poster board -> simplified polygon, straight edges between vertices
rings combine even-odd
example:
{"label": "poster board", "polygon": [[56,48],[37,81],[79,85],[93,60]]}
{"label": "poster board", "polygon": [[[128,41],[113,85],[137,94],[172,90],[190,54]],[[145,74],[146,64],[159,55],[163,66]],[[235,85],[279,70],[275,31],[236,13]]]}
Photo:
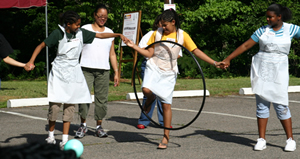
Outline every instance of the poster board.
{"label": "poster board", "polygon": [[[137,44],[138,40],[138,34],[139,30],[140,18],[141,13],[138,11],[136,12],[132,12],[124,13],[123,20],[123,25],[122,34],[126,37],[132,41],[136,44]],[[120,46],[127,46],[122,40],[122,45]]]}
{"label": "poster board", "polygon": [[[141,11],[136,11],[134,12],[128,12],[123,14],[123,21],[122,34],[126,37],[132,41],[137,45],[138,45],[139,41],[139,36],[141,33],[140,25],[141,21]],[[131,62],[133,62],[132,75],[131,84],[133,87],[133,80],[135,80],[134,71],[135,65],[137,60],[137,56],[138,52],[134,50],[132,50],[133,59],[127,59],[123,60],[123,47],[128,45],[126,45],[122,40],[120,51],[118,74],[119,72],[119,78],[121,78],[121,67],[122,63]],[[141,80],[139,74],[137,74],[140,85],[141,84]],[[138,72],[138,67],[136,71]]]}

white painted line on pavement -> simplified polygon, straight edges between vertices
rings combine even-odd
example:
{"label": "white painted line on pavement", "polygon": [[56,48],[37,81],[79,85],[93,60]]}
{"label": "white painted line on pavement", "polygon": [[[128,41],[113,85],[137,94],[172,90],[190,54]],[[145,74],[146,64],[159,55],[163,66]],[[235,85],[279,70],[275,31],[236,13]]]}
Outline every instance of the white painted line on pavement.
{"label": "white painted line on pavement", "polygon": [[[245,96],[240,96],[230,95],[230,97],[234,97],[243,98],[255,99],[255,97],[251,97],[247,96],[249,97]],[[300,101],[290,100],[288,101],[291,103],[300,103]]]}
{"label": "white painted line on pavement", "polygon": [[[0,110],[0,112],[10,114],[24,117],[32,119],[43,120],[44,121],[48,121],[48,119],[46,118],[37,117],[33,116],[20,113],[15,112],[5,111]],[[87,127],[92,129],[96,129],[96,127],[87,126]],[[56,120],[56,122],[62,123],[64,122],[60,120]],[[108,129],[104,129],[106,131],[110,131]]]}
{"label": "white painted line on pavement", "polygon": [[47,119],[45,118],[37,117],[29,115],[19,113],[15,112],[4,111],[0,110],[0,112],[10,114],[24,117],[34,119],[42,120],[47,121]]}
{"label": "white painted line on pavement", "polygon": [[[187,90],[185,91],[173,91],[173,96],[174,98],[179,97],[194,97],[203,96],[204,94],[204,90]],[[131,100],[136,99],[135,93],[128,93],[126,96],[126,100]],[[141,92],[137,92],[137,95],[139,99],[143,99],[143,93]],[[208,90],[206,90],[206,96],[210,96],[210,94]]]}
{"label": "white painted line on pavement", "polygon": [[113,103],[117,103],[126,104],[133,105],[137,105],[138,107],[138,103],[127,102],[123,102],[120,101],[116,102]]}
{"label": "white painted line on pavement", "polygon": [[[214,112],[202,111],[201,113],[211,114],[220,115],[234,117],[249,119],[251,119],[256,120],[257,118],[250,117],[238,115],[223,113]],[[198,110],[181,109],[179,108],[171,108],[172,110],[185,111],[194,112],[198,113]]]}
{"label": "white painted line on pavement", "polygon": [[[223,113],[214,112],[202,111],[202,113],[211,114],[220,115],[234,117],[242,118],[246,119],[257,120],[257,118],[250,117],[238,115]],[[189,112],[193,112],[198,113],[198,110],[183,109],[179,108],[170,108],[173,110],[184,111]],[[137,103],[127,102],[116,102],[114,103],[128,104],[133,105],[137,105]]]}
{"label": "white painted line on pavement", "polygon": [[300,103],[300,101],[290,100],[289,101],[289,102],[294,103]]}

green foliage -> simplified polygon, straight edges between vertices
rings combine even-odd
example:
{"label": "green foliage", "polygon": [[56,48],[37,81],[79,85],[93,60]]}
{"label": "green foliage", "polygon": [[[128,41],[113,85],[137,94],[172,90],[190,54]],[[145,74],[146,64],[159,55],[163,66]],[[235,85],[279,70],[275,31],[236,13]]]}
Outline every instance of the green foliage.
{"label": "green foliage", "polygon": [[[201,1],[195,0],[188,0],[186,1],[175,1],[177,13],[179,14],[181,24],[181,28],[189,34],[199,48],[216,61],[220,61],[225,58],[239,46],[244,42],[249,39],[255,30],[262,26],[267,24],[265,14],[267,7],[274,1],[268,0],[252,0],[248,1],[244,0],[237,1],[233,0],[205,0]],[[58,27],[60,13],[69,10],[73,10],[79,13],[82,18],[82,25],[90,23],[93,23],[93,13],[96,6],[101,3],[106,4],[109,11],[108,19],[106,26],[110,28],[115,32],[122,32],[122,27],[123,13],[128,12],[142,10],[141,29],[144,35],[151,30],[155,17],[163,11],[163,0],[96,0],[78,0],[74,1],[70,0],[53,0],[48,3],[48,22],[49,34]],[[45,7],[41,7],[22,10],[14,9],[2,10],[0,16],[0,29],[11,44],[15,50],[21,50],[14,56],[22,62],[27,62],[30,58],[35,47],[45,39]],[[257,45],[231,61],[231,65],[229,71],[222,71],[198,59],[201,66],[206,77],[213,78],[248,76],[251,62],[251,57],[259,50]],[[28,73],[20,69],[2,64],[0,69],[2,78],[32,78],[46,75],[44,69],[47,67],[41,63],[33,72]],[[187,78],[197,78],[201,77],[196,65],[188,55],[182,57],[179,61],[180,77]],[[290,73],[295,76],[300,76],[300,72],[298,70],[300,66],[299,62],[300,58],[298,53],[300,49],[298,40],[292,40],[290,59]],[[286,0],[278,0],[276,3],[289,7],[293,13],[293,19],[289,22],[300,26],[300,4],[298,1]],[[132,63],[124,63],[122,66],[122,77],[131,78]],[[46,57],[45,48],[36,59],[36,63],[45,62]],[[56,57],[56,49],[52,47],[49,51],[49,64]],[[125,59],[132,58],[131,50],[125,46],[123,56]],[[119,47],[120,39],[116,37],[115,44],[117,56],[120,52]]]}
{"label": "green foliage", "polygon": [[[1,60],[0,63],[0,73],[1,71],[0,78],[3,80],[5,80],[9,74],[10,77],[14,77],[15,76],[17,72],[22,71],[22,68],[17,67],[13,66],[10,65],[5,63],[5,62]],[[11,54],[8,56],[16,60],[20,60],[16,57],[20,54],[20,50],[14,50],[12,54]]]}

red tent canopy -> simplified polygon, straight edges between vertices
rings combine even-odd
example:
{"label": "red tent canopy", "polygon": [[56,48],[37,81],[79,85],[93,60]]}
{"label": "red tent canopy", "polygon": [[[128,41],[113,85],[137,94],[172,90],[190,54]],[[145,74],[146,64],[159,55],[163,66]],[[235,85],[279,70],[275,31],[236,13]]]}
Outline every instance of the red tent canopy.
{"label": "red tent canopy", "polygon": [[48,0],[0,0],[0,8],[26,8],[35,7],[46,6],[46,1]]}

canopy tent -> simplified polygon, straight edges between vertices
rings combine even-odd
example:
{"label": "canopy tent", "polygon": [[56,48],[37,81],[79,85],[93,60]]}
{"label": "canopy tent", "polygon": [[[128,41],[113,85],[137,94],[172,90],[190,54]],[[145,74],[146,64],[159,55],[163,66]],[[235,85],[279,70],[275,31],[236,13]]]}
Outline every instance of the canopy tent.
{"label": "canopy tent", "polygon": [[[0,9],[15,8],[19,8],[21,9],[33,7],[40,7],[45,6],[45,21],[46,33],[46,37],[48,37],[48,29],[47,6],[47,0],[0,0]],[[48,81],[49,66],[48,61],[48,47],[46,47],[46,55],[47,75],[47,79]]]}
{"label": "canopy tent", "polygon": [[24,8],[37,7],[46,6],[47,2],[47,0],[1,0],[0,3],[0,8]]}

